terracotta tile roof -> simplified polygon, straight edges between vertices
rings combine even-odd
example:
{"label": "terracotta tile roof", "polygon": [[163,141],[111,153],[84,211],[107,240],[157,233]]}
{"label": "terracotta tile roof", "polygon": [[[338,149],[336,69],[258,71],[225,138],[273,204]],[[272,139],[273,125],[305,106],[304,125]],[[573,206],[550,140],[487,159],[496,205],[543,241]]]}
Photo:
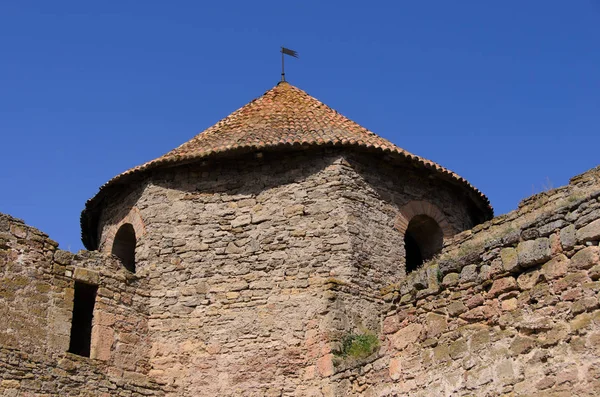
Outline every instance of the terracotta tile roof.
{"label": "terracotta tile roof", "polygon": [[94,201],[106,188],[117,183],[127,176],[164,165],[188,162],[214,155],[241,149],[257,150],[281,147],[302,146],[340,146],[359,147],[391,153],[396,153],[428,168],[433,169],[464,186],[482,200],[484,206],[488,208],[491,216],[492,211],[487,198],[478,190],[456,174],[427,159],[411,154],[347,118],[303,91],[285,82],[281,82],[261,96],[231,114],[185,143],[156,159],[131,169],[115,177],[102,186],[98,194],[87,202],[82,215],[82,229],[84,217],[89,208],[94,206]]}

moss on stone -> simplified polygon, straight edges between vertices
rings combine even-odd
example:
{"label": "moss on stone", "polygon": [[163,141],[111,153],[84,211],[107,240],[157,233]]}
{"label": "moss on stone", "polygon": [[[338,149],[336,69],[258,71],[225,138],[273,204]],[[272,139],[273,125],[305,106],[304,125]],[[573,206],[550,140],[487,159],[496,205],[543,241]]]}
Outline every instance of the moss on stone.
{"label": "moss on stone", "polygon": [[341,349],[333,353],[338,357],[344,358],[359,359],[364,358],[372,354],[379,346],[379,340],[376,335],[368,332],[363,334],[357,334],[351,333],[344,336],[341,341]]}

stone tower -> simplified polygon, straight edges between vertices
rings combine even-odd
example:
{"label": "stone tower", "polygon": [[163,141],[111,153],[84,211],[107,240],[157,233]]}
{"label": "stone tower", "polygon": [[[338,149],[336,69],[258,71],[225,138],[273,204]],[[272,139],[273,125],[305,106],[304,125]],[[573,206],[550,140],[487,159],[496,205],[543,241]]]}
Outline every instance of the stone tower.
{"label": "stone tower", "polygon": [[367,397],[492,396],[598,396],[600,380],[600,166],[571,179],[570,184],[523,200],[515,211],[493,218],[487,199],[462,178],[432,162],[409,153],[366,130],[295,87],[283,82],[170,153],[111,179],[87,204],[81,218],[83,242],[90,251],[66,252],[42,232],[9,215],[0,214],[0,396],[178,397],[183,396],[363,396]]}
{"label": "stone tower", "polygon": [[283,82],[164,156],[113,177],[86,205],[81,217],[83,243],[89,249],[118,255],[133,285],[144,280],[147,300],[150,377],[174,386],[184,395],[236,395],[242,391],[263,395],[285,392],[302,394],[328,387],[326,377],[333,372],[333,354],[346,334],[379,333],[380,323],[381,289],[400,280],[440,251],[445,239],[493,217],[488,199],[461,177],[435,163],[405,151],[350,120],[294,86]]}

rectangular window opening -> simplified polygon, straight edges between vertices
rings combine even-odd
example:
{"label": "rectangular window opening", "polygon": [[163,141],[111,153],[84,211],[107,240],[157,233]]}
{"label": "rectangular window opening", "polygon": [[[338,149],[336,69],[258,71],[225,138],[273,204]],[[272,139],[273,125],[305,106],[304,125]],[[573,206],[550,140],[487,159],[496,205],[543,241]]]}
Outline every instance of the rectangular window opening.
{"label": "rectangular window opening", "polygon": [[94,307],[98,288],[96,285],[92,285],[76,281],[74,289],[74,297],[72,323],[69,348],[68,352],[86,357],[90,356],[92,325]]}

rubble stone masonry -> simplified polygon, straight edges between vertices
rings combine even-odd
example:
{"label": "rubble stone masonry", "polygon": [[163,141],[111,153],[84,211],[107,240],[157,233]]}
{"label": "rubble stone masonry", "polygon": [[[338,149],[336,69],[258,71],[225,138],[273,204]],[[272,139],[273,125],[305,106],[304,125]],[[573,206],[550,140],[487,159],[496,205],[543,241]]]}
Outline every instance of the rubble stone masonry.
{"label": "rubble stone masonry", "polygon": [[442,254],[402,281],[381,291],[387,304],[382,314],[381,349],[368,359],[341,366],[332,376],[332,383],[336,384],[335,395],[404,396],[599,396],[600,390],[600,167],[572,179],[571,185],[543,193],[523,201],[519,209],[459,234],[447,243]]}
{"label": "rubble stone masonry", "polygon": [[[127,189],[108,197],[99,221],[100,251],[63,252],[45,234],[5,214],[0,216],[0,396],[476,396],[591,396],[600,395],[600,167],[574,178],[570,185],[526,199],[515,211],[479,225],[466,197],[451,183],[428,176],[425,171],[409,168],[402,172],[373,155],[328,150],[245,157],[155,171]],[[429,214],[444,227],[444,251],[412,273],[405,274],[403,234],[407,217],[417,213]],[[98,286],[89,358],[68,353],[75,281]],[[132,224],[137,237],[135,273],[129,272],[110,252],[118,228],[125,223]],[[366,357],[346,357],[339,354],[344,337],[360,334],[375,335],[380,344]]]}

